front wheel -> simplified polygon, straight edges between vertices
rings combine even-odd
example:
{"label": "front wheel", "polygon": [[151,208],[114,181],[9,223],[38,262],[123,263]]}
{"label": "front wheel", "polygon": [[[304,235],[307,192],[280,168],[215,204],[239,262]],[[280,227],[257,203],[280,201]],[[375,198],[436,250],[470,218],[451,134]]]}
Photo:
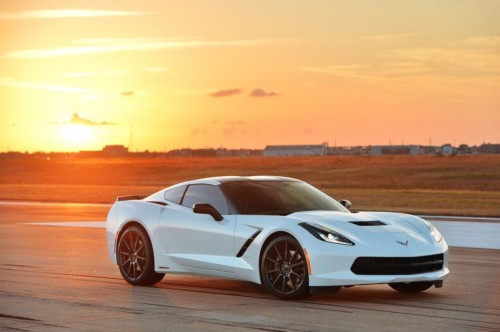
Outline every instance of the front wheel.
{"label": "front wheel", "polygon": [[270,242],[265,248],[261,258],[260,269],[261,280],[269,291],[276,296],[282,299],[289,300],[302,299],[309,296],[309,286],[307,262],[302,248],[296,239],[290,236],[285,235],[277,238]]}
{"label": "front wheel", "polygon": [[396,290],[403,293],[416,293],[424,291],[428,289],[433,286],[434,282],[411,282],[409,283],[389,283],[389,286],[395,290]]}
{"label": "front wheel", "polygon": [[152,285],[157,283],[162,280],[164,274],[154,272],[154,256],[152,246],[148,236],[143,228],[136,226],[131,226],[124,231],[119,240],[117,250],[117,260],[120,272],[124,280],[133,285]]}

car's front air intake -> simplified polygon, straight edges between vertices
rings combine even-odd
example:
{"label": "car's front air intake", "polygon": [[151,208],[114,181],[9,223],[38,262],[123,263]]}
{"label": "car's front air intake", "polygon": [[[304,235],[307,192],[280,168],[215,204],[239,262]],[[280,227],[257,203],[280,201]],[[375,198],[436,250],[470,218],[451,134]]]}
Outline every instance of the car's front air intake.
{"label": "car's front air intake", "polygon": [[443,254],[437,254],[435,255],[412,257],[358,257],[353,264],[351,268],[352,272],[358,275],[406,275],[417,274],[441,270],[443,268],[444,256]]}

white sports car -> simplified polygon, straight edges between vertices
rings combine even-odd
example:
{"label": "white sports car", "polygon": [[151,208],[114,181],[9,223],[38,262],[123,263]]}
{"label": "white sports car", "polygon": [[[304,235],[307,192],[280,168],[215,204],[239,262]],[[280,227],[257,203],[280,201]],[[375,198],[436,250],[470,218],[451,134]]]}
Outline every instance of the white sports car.
{"label": "white sports car", "polygon": [[167,188],[144,198],[135,196],[119,197],[110,210],[107,221],[107,243],[112,261],[117,264],[124,279],[132,285],[150,285],[160,282],[166,273],[181,273],[198,274],[244,280],[264,285],[273,294],[282,299],[299,299],[314,293],[334,292],[345,286],[368,284],[386,284],[401,292],[421,292],[433,286],[441,287],[448,272],[448,246],[438,230],[430,223],[419,217],[400,213],[370,212],[349,212],[350,202],[346,200],[337,201],[307,183],[291,178],[268,176],[218,177],[184,182]]}

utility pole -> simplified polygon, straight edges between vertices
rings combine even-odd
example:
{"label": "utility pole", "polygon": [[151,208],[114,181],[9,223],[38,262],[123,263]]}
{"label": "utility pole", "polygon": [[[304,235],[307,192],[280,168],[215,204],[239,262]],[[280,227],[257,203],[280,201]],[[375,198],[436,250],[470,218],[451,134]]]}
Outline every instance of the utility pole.
{"label": "utility pole", "polygon": [[133,144],[133,127],[132,123],[130,123],[129,144],[129,152],[132,152]]}

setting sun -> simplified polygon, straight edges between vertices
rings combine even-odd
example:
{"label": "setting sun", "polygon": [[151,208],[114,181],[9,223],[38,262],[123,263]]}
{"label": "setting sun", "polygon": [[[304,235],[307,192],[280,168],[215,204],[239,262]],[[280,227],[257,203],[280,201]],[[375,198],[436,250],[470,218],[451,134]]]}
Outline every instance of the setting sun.
{"label": "setting sun", "polygon": [[61,126],[61,137],[68,146],[74,148],[80,148],[88,143],[92,138],[92,129],[88,126],[76,124],[66,124]]}

